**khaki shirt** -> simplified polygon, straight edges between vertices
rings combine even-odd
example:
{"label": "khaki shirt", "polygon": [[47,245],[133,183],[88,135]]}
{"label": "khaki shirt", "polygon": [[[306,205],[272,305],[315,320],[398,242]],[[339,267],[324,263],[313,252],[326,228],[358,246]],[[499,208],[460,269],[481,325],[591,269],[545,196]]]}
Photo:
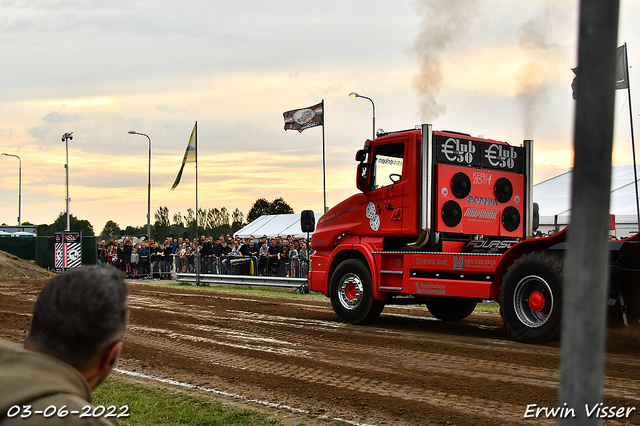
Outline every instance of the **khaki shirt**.
{"label": "khaki shirt", "polygon": [[[119,424],[115,418],[104,418],[108,411],[102,412],[102,408],[91,405],[91,388],[79,371],[67,364],[50,356],[26,350],[8,342],[0,340],[0,426],[71,425],[107,425],[111,426]],[[117,407],[113,414],[120,414],[123,410]]]}

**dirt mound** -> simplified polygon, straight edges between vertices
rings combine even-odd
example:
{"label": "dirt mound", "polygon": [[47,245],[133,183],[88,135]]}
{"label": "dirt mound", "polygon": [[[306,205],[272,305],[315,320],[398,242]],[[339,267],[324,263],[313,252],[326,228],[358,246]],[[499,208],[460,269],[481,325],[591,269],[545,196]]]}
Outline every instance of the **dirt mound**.
{"label": "dirt mound", "polygon": [[12,254],[0,250],[0,279],[7,278],[47,278],[53,276],[53,272],[44,269],[37,265],[32,261],[22,259]]}

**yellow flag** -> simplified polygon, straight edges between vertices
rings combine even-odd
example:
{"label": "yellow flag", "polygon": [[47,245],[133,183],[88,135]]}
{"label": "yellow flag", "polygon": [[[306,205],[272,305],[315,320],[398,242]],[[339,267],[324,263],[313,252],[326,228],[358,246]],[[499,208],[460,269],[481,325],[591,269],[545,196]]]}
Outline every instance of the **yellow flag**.
{"label": "yellow flag", "polygon": [[178,185],[181,179],[182,174],[186,163],[195,163],[197,160],[197,121],[195,124],[184,155],[181,167],[177,176],[171,189],[173,191]]}

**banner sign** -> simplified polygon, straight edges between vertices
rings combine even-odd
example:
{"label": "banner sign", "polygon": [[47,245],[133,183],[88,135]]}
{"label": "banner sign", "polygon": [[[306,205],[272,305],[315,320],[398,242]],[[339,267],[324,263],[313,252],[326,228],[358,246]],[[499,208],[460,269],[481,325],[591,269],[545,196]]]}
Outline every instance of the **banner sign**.
{"label": "banner sign", "polygon": [[437,163],[446,163],[484,168],[497,169],[519,173],[523,173],[523,164],[524,148],[500,143],[484,142],[457,137],[436,135],[435,142],[435,158]]}
{"label": "banner sign", "polygon": [[82,262],[81,237],[81,232],[75,231],[62,231],[55,233],[55,246],[54,250],[55,256],[55,269],[57,273],[61,273],[69,269],[81,266]]}

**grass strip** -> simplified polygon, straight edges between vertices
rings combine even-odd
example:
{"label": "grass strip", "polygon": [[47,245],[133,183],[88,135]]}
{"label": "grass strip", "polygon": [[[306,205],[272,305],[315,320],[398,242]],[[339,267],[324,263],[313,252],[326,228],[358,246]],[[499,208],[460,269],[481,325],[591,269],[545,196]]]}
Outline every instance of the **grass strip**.
{"label": "grass strip", "polygon": [[499,314],[500,310],[500,306],[498,302],[496,301],[494,302],[489,302],[491,303],[484,302],[478,303],[474,311],[477,312],[490,313],[494,313]]}
{"label": "grass strip", "polygon": [[143,281],[130,281],[130,283],[151,286],[174,288],[186,288],[194,290],[217,292],[232,294],[237,294],[261,296],[281,297],[285,297],[305,299],[328,300],[324,294],[312,292],[309,294],[303,295],[298,292],[290,288],[260,286],[236,285],[212,285],[214,286],[204,285],[198,286],[188,283],[178,283],[170,281]]}
{"label": "grass strip", "polygon": [[280,420],[270,419],[264,414],[257,411],[232,408],[198,395],[191,395],[178,391],[148,387],[139,384],[126,382],[113,377],[108,379],[93,391],[93,404],[107,407],[113,405],[117,407],[116,413],[122,412],[121,407],[127,404],[129,417],[118,419],[122,426],[154,426],[158,425],[175,426],[219,426],[281,425]]}

